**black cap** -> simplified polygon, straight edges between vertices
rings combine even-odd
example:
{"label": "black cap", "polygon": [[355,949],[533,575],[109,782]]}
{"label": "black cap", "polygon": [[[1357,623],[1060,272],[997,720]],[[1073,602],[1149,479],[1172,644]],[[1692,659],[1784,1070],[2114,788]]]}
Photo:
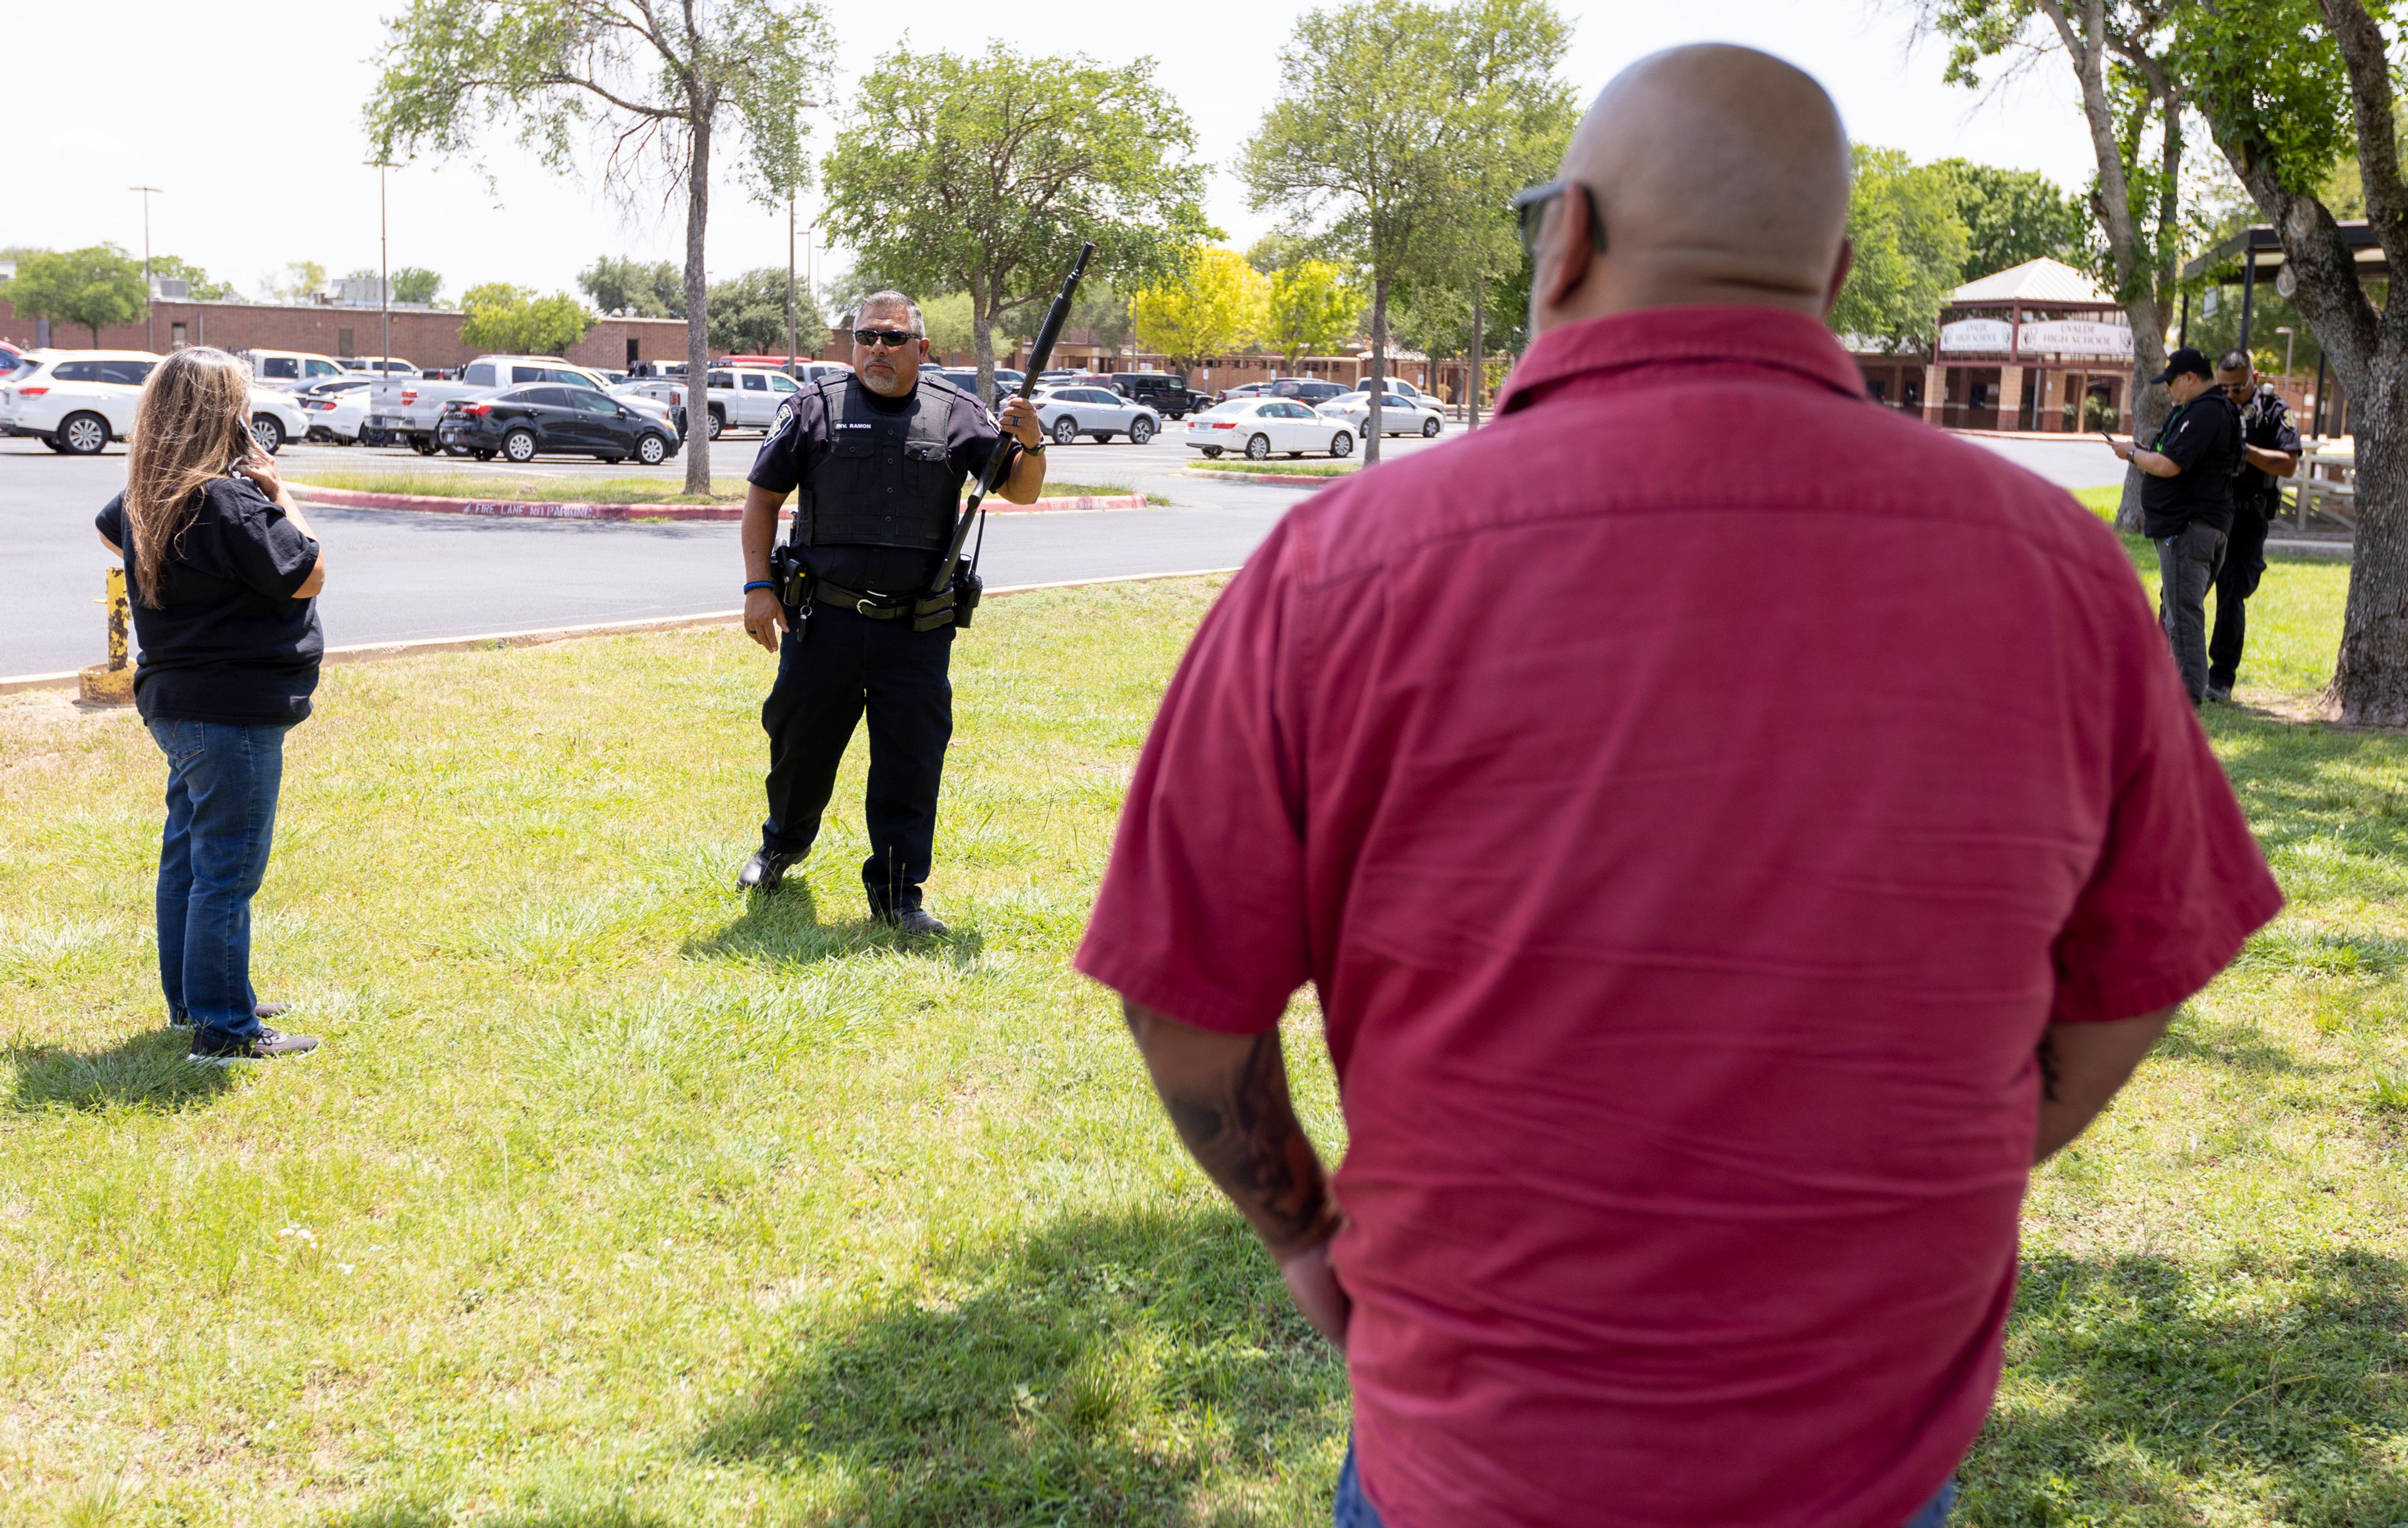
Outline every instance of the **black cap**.
{"label": "black cap", "polygon": [[2165,384],[2177,375],[2191,374],[2213,379],[2214,369],[2207,356],[2197,348],[2180,347],[2168,355],[2166,367],[2149,380],[2154,384]]}

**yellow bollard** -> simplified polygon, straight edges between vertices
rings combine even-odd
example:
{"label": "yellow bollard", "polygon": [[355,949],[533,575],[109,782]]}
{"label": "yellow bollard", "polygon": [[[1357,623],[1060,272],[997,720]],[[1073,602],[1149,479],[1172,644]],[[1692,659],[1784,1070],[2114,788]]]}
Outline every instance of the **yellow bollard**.
{"label": "yellow bollard", "polygon": [[84,702],[107,706],[133,705],[136,666],[129,661],[128,645],[129,607],[124,571],[113,566],[106,572],[104,604],[108,607],[108,662],[80,670],[80,693]]}

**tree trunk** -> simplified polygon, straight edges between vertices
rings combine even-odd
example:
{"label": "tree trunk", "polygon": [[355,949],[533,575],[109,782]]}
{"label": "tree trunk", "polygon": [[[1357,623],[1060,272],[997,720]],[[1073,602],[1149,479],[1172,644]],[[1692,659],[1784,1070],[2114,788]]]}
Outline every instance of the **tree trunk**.
{"label": "tree trunk", "polygon": [[708,339],[707,290],[705,257],[711,118],[707,108],[698,106],[689,118],[693,150],[687,170],[689,194],[685,256],[684,285],[687,310],[685,493],[707,496],[710,491],[711,457],[708,392],[710,350]]}
{"label": "tree trunk", "polygon": [[2353,396],[2357,425],[2356,488],[2357,527],[2342,639],[2329,696],[2346,724],[2408,726],[2408,352],[2387,344],[2372,361],[2370,391]]}
{"label": "tree trunk", "polygon": [[1469,375],[1467,421],[1468,428],[1475,429],[1479,426],[1483,387],[1484,383],[1484,283],[1475,288],[1472,305],[1470,337],[1471,361]]}
{"label": "tree trunk", "polygon": [[[2164,336],[2154,272],[2147,267],[2130,204],[2129,180],[2123,162],[2121,126],[2109,93],[2106,0],[2038,0],[2042,12],[2053,24],[2076,74],[2100,180],[2092,198],[2094,214],[2108,245],[2119,299],[2132,326],[2135,364],[2128,397],[2133,408],[2135,439],[2153,438],[2167,411],[2168,399],[2162,389],[2149,387],[2144,379],[2162,369]],[[2128,466],[2116,521],[2120,529],[2140,531],[2139,491],[2142,473]],[[2179,133],[2178,123],[2168,123],[2168,133]],[[2176,142],[2169,141],[2168,148],[2178,156]]]}
{"label": "tree trunk", "polygon": [[979,399],[992,407],[995,397],[996,357],[994,350],[993,326],[996,315],[990,312],[988,300],[992,286],[982,274],[973,273],[968,284],[971,306],[972,334]]}
{"label": "tree trunk", "polygon": [[1380,461],[1383,437],[1383,418],[1381,401],[1383,393],[1387,326],[1387,298],[1390,278],[1384,272],[1374,277],[1369,382],[1366,425],[1368,436],[1363,459],[1366,467]]}
{"label": "tree trunk", "polygon": [[[2127,393],[2133,410],[2133,440],[2152,444],[2171,409],[2171,395],[2165,386],[2148,381],[2165,366],[2166,337],[2157,318],[2155,299],[2136,296],[2125,304],[2133,339],[2134,364]],[[2141,490],[2146,476],[2135,465],[2128,464],[2115,521],[2117,528],[2129,534],[2143,534]]]}

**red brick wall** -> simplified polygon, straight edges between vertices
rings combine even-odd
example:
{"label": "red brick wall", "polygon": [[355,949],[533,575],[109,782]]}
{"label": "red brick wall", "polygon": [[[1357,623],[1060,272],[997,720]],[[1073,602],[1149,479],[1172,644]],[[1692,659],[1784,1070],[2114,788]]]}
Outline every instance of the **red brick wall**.
{"label": "red brick wall", "polygon": [[[167,350],[176,344],[175,324],[184,324],[183,342],[229,350],[262,349],[303,350],[336,356],[381,354],[382,325],[379,309],[320,306],[173,302],[153,303],[150,321],[103,328],[97,349]],[[627,341],[634,338],[640,360],[681,360],[685,348],[685,324],[680,320],[605,318],[567,352],[567,360],[602,369],[621,369],[628,363]],[[464,316],[457,312],[408,310],[391,314],[392,352],[423,367],[452,369],[481,353],[460,339]],[[0,300],[0,339],[29,348],[36,341],[36,323]],[[63,350],[91,347],[90,330],[54,322],[50,343]]]}

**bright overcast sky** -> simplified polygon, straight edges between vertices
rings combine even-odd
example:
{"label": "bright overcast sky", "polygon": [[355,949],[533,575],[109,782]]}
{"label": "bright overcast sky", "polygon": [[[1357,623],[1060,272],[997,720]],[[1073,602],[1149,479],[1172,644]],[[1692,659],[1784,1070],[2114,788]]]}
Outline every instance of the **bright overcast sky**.
{"label": "bright overcast sky", "polygon": [[[100,11],[54,4],[11,7],[10,54],[50,64],[10,72],[8,167],[0,174],[0,245],[70,248],[105,240],[141,250],[141,182],[165,188],[152,201],[151,248],[194,261],[249,293],[289,261],[317,260],[334,275],[378,263],[378,199],[359,114],[372,89],[384,14],[403,2],[343,0],[274,13],[216,0],[121,0]],[[2010,90],[1984,96],[1941,84],[1942,48],[1929,41],[1912,49],[1905,7],[1891,0],[1711,0],[1685,6],[1623,0],[1560,0],[1576,25],[1567,73],[1584,100],[1627,62],[1672,43],[1716,38],[1766,48],[1811,71],[1832,93],[1856,140],[2044,171],[2072,190],[2089,176],[2089,153],[2067,70],[2053,63]],[[908,7],[834,3],[842,77],[856,75],[902,40],[893,20],[907,13],[918,23],[917,45],[970,48],[996,35],[1025,52],[1080,50],[1111,62],[1154,55],[1162,79],[1194,117],[1212,177],[1210,212],[1241,247],[1272,220],[1249,212],[1227,165],[1272,98],[1278,53],[1301,0],[1214,0],[1207,26],[1195,7],[1157,7],[1114,12],[1041,6],[1005,7],[924,0]],[[589,179],[560,179],[505,140],[490,148],[493,192],[470,164],[419,162],[391,177],[391,261],[441,271],[449,298],[483,279],[568,289],[578,269],[598,251],[681,259],[681,207],[624,214]],[[750,204],[732,182],[715,185],[710,248],[713,278],[786,260],[784,217]]]}

